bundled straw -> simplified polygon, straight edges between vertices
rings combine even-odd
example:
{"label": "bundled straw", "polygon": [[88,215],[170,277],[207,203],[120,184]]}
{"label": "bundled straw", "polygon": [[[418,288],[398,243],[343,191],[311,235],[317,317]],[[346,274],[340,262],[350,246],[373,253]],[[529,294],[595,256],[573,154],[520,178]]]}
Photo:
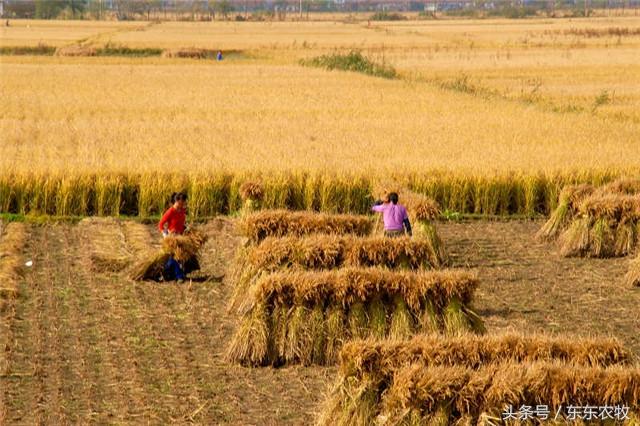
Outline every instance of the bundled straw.
{"label": "bundled straw", "polygon": [[404,237],[398,238],[338,236],[328,235],[314,235],[307,237],[288,237],[278,238],[270,237],[263,240],[260,244],[241,249],[236,258],[231,276],[235,284],[235,294],[234,299],[243,297],[251,284],[263,271],[272,272],[280,269],[289,268],[300,270],[310,270],[331,269],[347,266],[353,267],[366,266],[381,266],[392,268],[428,269],[441,266],[442,262],[437,252],[432,246],[430,240]]}
{"label": "bundled straw", "polygon": [[[393,340],[387,341],[361,340],[345,344],[340,354],[339,379],[325,403],[318,423],[322,425],[375,424],[377,419],[397,420],[400,414],[396,404],[400,395],[407,395],[399,390],[407,390],[406,368],[419,375],[424,371],[444,371],[433,378],[442,386],[450,386],[449,379],[452,371],[461,371],[469,376],[497,365],[517,365],[521,371],[533,363],[568,362],[588,368],[631,365],[631,354],[614,339],[573,339],[569,337],[554,337],[542,335],[523,335],[510,333],[490,336],[477,336],[469,335],[445,338],[437,336],[416,336],[410,340]],[[419,411],[417,424],[427,424],[425,416],[429,416],[432,421],[438,416],[444,417],[442,424],[450,424],[452,412],[442,410],[450,401],[440,401],[432,399],[427,412]],[[416,401],[410,398],[399,400],[405,409]],[[518,389],[521,384],[514,377],[514,381],[504,382]],[[410,389],[413,394],[423,391],[417,385]],[[466,410],[455,412],[477,415]],[[386,398],[382,396],[392,393],[392,397]],[[511,403],[505,399],[502,404]]]}
{"label": "bundled straw", "polygon": [[[581,204],[588,198],[592,196],[594,200],[607,196],[630,195],[636,195],[640,194],[640,179],[620,179],[608,184],[598,187],[586,184],[574,185],[569,185],[564,187],[560,194],[557,208],[551,214],[549,219],[537,234],[538,238],[546,240],[551,240],[555,239],[570,226],[571,222],[579,216]],[[600,208],[606,208],[607,206],[601,204]]]}
{"label": "bundled straw", "polygon": [[204,245],[207,239],[206,235],[195,229],[191,229],[183,235],[169,236],[163,239],[163,247],[160,252],[138,263],[131,271],[130,278],[137,281],[148,280],[163,280],[165,266],[170,257],[181,263],[186,273],[199,269],[199,251]]}
{"label": "bundled straw", "polygon": [[18,281],[22,268],[23,262],[22,251],[25,245],[27,237],[27,232],[26,225],[22,223],[11,223],[3,227],[0,222],[0,311],[4,311],[10,305],[10,301],[18,296]]}
{"label": "bundled straw", "polygon": [[[335,362],[336,351],[345,340],[370,336],[406,337],[421,331],[457,334],[471,331],[483,332],[482,321],[467,307],[479,282],[475,274],[458,270],[410,272],[395,272],[380,268],[346,268],[327,272],[293,272],[269,274],[259,279],[241,310],[245,312],[227,355],[231,361],[252,365],[280,364],[284,363],[329,364]],[[255,336],[266,336],[266,339],[255,339]]]}
{"label": "bundled straw", "polygon": [[464,418],[474,424],[482,418],[499,418],[509,404],[516,408],[524,405],[535,406],[539,404],[547,405],[552,414],[570,405],[599,407],[604,405],[629,407],[632,416],[640,407],[640,368],[614,366],[606,368],[579,366],[547,361],[531,363],[507,363],[492,365],[476,370],[462,366],[426,366],[419,364],[401,368],[394,374],[393,383],[380,401],[380,418],[385,419],[387,424],[400,424],[409,421],[415,424],[426,424],[437,416],[446,417],[449,425]]}
{"label": "bundled straw", "polygon": [[343,234],[366,235],[372,231],[372,220],[366,216],[339,214],[335,215],[306,212],[295,212],[284,210],[271,210],[254,213],[242,219],[240,226],[240,230],[251,242],[256,243],[270,236],[281,237],[289,235],[294,236],[299,236],[319,233],[330,234]]}
{"label": "bundled straw", "polygon": [[557,208],[552,212],[549,219],[537,234],[537,238],[549,240],[557,238],[560,234],[569,224],[577,214],[579,205],[584,198],[592,194],[595,190],[594,186],[587,184],[582,184],[578,185],[569,185],[564,187],[560,194]]}
{"label": "bundled straw", "polygon": [[242,184],[239,189],[240,195],[243,201],[251,200],[256,201],[262,201],[264,197],[264,189],[261,183],[257,182],[251,182],[249,181]]}
{"label": "bundled straw", "polygon": [[567,230],[560,235],[561,253],[566,256],[581,256],[602,257],[625,256],[637,247],[638,239],[638,230],[640,222],[640,195],[617,195],[613,194],[601,195],[595,194],[584,199],[580,205],[578,214]]}
{"label": "bundled straw", "polygon": [[500,334],[479,336],[471,334],[444,338],[437,335],[418,335],[408,340],[360,340],[346,343],[342,349],[339,357],[340,371],[343,376],[355,376],[376,375],[389,378],[399,366],[420,363],[427,365],[460,365],[471,368],[479,368],[483,365],[507,361],[514,362],[531,362],[543,360],[554,360],[577,363],[590,366],[606,366],[631,363],[633,356],[618,340],[610,338],[576,338],[572,336],[553,336],[541,334],[522,334],[510,332]]}
{"label": "bundled straw", "polygon": [[427,196],[417,193],[409,191],[405,191],[402,195],[402,200],[404,200],[405,205],[410,215],[411,219],[418,222],[435,220],[441,216],[441,210],[439,204],[434,200]]}
{"label": "bundled straw", "polygon": [[629,269],[625,277],[625,282],[630,286],[636,286],[640,287],[640,254],[630,262]]}
{"label": "bundled straw", "polygon": [[264,197],[264,189],[261,183],[257,182],[250,182],[250,181],[242,184],[239,189],[240,195],[243,202],[242,213],[247,214],[259,210],[261,206],[261,203]]}

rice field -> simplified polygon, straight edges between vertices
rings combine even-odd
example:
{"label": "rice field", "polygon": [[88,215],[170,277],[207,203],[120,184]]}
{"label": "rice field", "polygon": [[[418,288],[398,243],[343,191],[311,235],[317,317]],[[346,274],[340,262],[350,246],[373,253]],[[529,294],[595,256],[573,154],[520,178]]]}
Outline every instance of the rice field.
{"label": "rice field", "polygon": [[[639,17],[596,18],[580,20],[476,21],[337,22],[195,23],[114,23],[17,21],[0,29],[2,46],[31,46],[41,43],[57,47],[162,49],[199,48],[231,52],[223,62],[162,57],[85,57],[2,55],[0,132],[4,154],[0,160],[0,191],[8,192],[1,211],[68,214],[149,214],[149,200],[127,199],[132,193],[150,194],[172,174],[179,174],[183,185],[220,193],[195,210],[204,215],[235,211],[237,194],[227,181],[242,183],[259,175],[274,187],[265,189],[271,201],[282,193],[280,182],[291,179],[285,190],[295,193],[302,175],[313,175],[312,190],[323,192],[321,181],[345,179],[355,191],[370,191],[375,184],[390,177],[434,197],[446,210],[487,214],[548,214],[564,183],[599,183],[623,175],[638,176],[637,136],[640,132],[640,69],[635,54],[640,44]],[[365,55],[397,68],[400,77],[394,80],[300,66],[301,59],[359,48]],[[31,198],[29,186],[41,197],[68,198],[67,190],[101,192],[100,179],[123,181],[114,190],[118,199],[105,210],[88,194],[68,209],[47,200],[44,206],[26,205],[21,196]],[[310,208],[308,204],[279,200],[266,207]],[[311,207],[333,212],[335,208],[316,201]],[[169,153],[175,145],[180,145],[178,157]],[[348,206],[347,211],[362,212],[359,206]],[[524,191],[534,194],[524,201]]]}
{"label": "rice field", "polygon": [[[640,256],[640,60],[640,16],[611,17],[600,16],[576,19],[445,19],[378,22],[338,15],[305,22],[118,22],[13,20],[0,28],[0,379],[0,424],[495,424],[506,404],[548,404],[552,411],[571,404],[628,405],[631,425],[640,420]],[[414,227],[412,237],[384,238],[381,220],[370,212],[373,201],[397,191]],[[190,234],[161,238],[155,225],[174,191],[187,191]],[[162,268],[169,257],[198,264],[185,283],[164,282]],[[347,64],[351,71],[326,69],[337,60]],[[213,60],[220,49],[225,60]]]}

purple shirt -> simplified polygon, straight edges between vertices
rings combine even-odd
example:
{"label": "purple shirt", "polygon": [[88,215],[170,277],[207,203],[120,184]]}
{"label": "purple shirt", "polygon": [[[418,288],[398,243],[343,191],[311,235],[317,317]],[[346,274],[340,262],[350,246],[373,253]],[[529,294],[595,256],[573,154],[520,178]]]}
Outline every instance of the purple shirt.
{"label": "purple shirt", "polygon": [[404,206],[397,204],[388,203],[372,207],[372,211],[377,212],[383,212],[384,229],[390,231],[403,231],[403,220],[408,218],[407,210]]}

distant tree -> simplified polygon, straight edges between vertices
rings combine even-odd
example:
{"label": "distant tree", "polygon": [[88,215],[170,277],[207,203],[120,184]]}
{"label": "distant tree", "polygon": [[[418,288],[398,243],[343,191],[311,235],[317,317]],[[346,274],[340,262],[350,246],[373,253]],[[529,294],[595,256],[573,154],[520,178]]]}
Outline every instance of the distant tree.
{"label": "distant tree", "polygon": [[87,0],[69,0],[63,3],[66,3],[65,7],[68,8],[71,12],[71,14],[74,19],[78,16],[82,17],[87,5]]}
{"label": "distant tree", "polygon": [[225,20],[227,19],[229,14],[234,11],[234,7],[229,0],[221,0],[217,2],[216,1],[214,8],[217,13],[221,15],[222,15]]}
{"label": "distant tree", "polygon": [[52,19],[56,18],[65,7],[67,2],[63,0],[35,0],[35,19]]}
{"label": "distant tree", "polygon": [[275,9],[279,20],[285,20],[286,16],[287,8],[287,1],[285,0],[277,0],[275,4]]}

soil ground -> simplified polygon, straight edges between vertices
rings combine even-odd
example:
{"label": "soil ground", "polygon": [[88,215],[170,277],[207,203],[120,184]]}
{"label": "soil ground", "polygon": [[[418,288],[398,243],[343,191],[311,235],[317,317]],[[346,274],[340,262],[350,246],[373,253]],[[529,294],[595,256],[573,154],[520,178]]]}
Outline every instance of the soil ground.
{"label": "soil ground", "polygon": [[[78,225],[62,224],[30,227],[24,255],[35,262],[20,283],[22,295],[15,303],[15,315],[8,326],[9,334],[5,351],[6,369],[0,372],[0,424],[114,424],[241,424],[246,425],[309,424],[335,374],[335,368],[301,367],[251,369],[228,364],[222,356],[233,332],[235,319],[225,311],[232,288],[222,277],[239,243],[231,218],[210,220],[205,229],[210,236],[202,261],[203,269],[195,281],[181,285],[131,282],[125,272],[96,270],[91,254],[91,237],[80,232]],[[560,257],[554,245],[536,242],[533,236],[542,223],[533,221],[482,222],[440,223],[438,229],[450,253],[453,266],[477,268],[482,281],[473,307],[485,320],[489,333],[507,329],[615,336],[640,356],[640,288],[630,289],[621,284],[629,259],[568,259]],[[150,248],[159,244],[150,225],[144,230]],[[138,246],[124,238],[132,254]]]}

